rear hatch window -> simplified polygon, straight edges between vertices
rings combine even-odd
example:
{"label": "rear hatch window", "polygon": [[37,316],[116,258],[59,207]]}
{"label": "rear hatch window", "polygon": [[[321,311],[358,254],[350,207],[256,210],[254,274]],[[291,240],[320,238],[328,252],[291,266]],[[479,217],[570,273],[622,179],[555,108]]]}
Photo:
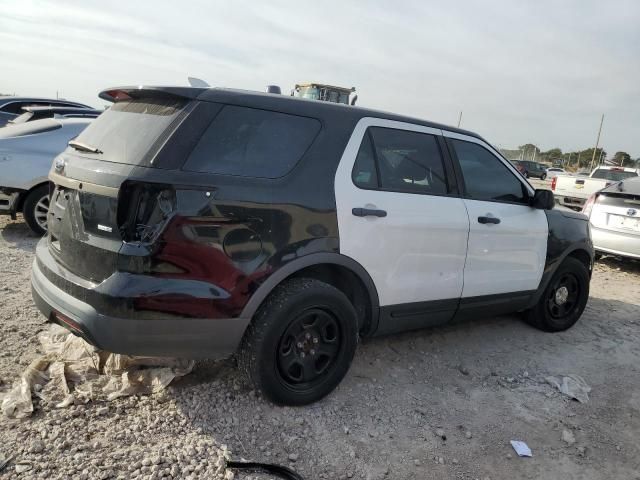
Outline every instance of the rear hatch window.
{"label": "rear hatch window", "polygon": [[603,179],[614,181],[620,181],[629,178],[638,176],[637,172],[619,170],[607,169],[598,169],[593,173],[592,178]]}
{"label": "rear hatch window", "polygon": [[117,102],[103,113],[76,138],[77,142],[93,147],[101,151],[98,154],[76,150],[75,154],[106,161],[134,165],[152,166],[153,155],[156,150],[155,146],[165,138],[165,132],[182,118],[182,113],[186,104],[186,100],[174,98],[146,98],[134,100]]}

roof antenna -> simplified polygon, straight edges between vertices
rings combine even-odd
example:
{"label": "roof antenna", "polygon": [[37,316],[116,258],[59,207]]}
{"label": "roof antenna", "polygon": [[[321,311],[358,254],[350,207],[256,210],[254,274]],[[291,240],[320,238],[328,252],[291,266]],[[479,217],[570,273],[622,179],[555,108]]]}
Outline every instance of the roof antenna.
{"label": "roof antenna", "polygon": [[208,83],[201,79],[194,77],[188,77],[188,82],[191,87],[202,88],[209,88],[210,86]]}

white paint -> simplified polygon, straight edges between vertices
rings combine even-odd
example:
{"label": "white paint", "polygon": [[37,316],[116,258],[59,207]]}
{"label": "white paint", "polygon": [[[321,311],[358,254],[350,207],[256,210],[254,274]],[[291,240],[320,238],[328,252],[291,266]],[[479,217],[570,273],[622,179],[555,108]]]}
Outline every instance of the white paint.
{"label": "white paint", "polygon": [[[351,173],[366,127],[377,126],[440,135],[441,130],[400,122],[371,118],[362,118],[358,123],[343,155],[336,173],[335,185],[336,201],[341,253],[352,258],[362,265],[372,277],[377,289],[381,306],[459,297],[462,293],[464,265],[467,245],[469,222],[463,200],[459,198],[360,189],[353,184]],[[387,217],[355,217],[351,210],[358,207],[381,209],[387,212]]]}
{"label": "white paint", "polygon": [[[538,289],[544,268],[546,257],[548,230],[548,224],[545,212],[528,206],[498,202],[465,199],[464,202],[468,212],[470,223],[468,248],[464,274],[464,286],[462,297],[468,297],[532,290]],[[531,196],[536,191],[517,172],[515,167],[501,157],[490,145],[477,138],[445,131],[444,136],[478,144],[488,150],[513,173],[516,178],[527,187]],[[481,224],[476,220],[481,216],[492,216],[500,219],[500,224]]]}

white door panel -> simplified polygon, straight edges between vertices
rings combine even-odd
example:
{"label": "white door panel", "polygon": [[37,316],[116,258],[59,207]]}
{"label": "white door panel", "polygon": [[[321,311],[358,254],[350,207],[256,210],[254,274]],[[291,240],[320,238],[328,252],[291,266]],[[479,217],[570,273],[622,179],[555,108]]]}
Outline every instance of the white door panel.
{"label": "white door panel", "polygon": [[[470,220],[470,232],[464,278],[463,297],[469,297],[532,290],[537,289],[542,276],[546,258],[548,225],[545,212],[528,206],[471,200],[465,200]],[[478,217],[491,216],[500,219],[500,224],[483,224],[478,222]]]}
{"label": "white door panel", "polygon": [[[463,199],[451,197],[361,189],[354,185],[351,174],[362,139],[367,127],[377,126],[407,130],[439,135],[439,130],[398,122],[369,118],[365,118],[359,122],[348,144],[336,173],[335,190],[341,254],[351,257],[363,266],[371,276],[377,289],[381,306],[445,299],[460,298],[463,285],[463,272],[466,253],[469,223]],[[352,208],[380,209],[388,212],[385,217],[366,216],[361,218],[352,214]]]}

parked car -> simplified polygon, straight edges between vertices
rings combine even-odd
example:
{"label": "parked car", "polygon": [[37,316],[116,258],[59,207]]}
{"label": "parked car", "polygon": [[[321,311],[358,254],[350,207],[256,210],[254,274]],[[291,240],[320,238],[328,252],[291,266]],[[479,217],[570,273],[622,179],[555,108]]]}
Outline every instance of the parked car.
{"label": "parked car", "polygon": [[542,180],[546,179],[547,175],[547,166],[536,162],[524,160],[520,160],[512,162],[521,166],[524,170],[523,174],[528,178],[530,177],[539,178]]}
{"label": "parked car", "polygon": [[237,353],[241,368],[264,395],[278,404],[311,403],[332,391],[347,372],[360,337],[386,334],[509,312],[521,312],[532,325],[547,331],[566,330],[579,319],[587,302],[593,254],[587,219],[582,213],[556,211],[550,190],[535,190],[497,150],[475,133],[416,119],[356,107],[255,92],[198,88],[131,87],[106,90],[100,96],[115,102],[57,157],[49,176],[53,184],[48,236],[38,243],[32,275],[33,298],[44,316],[107,351],[143,355],[221,358]]}
{"label": "parked car", "polygon": [[93,108],[80,103],[65,100],[41,98],[29,97],[7,96],[0,96],[0,128],[23,113],[24,113],[24,107],[47,106],[61,106],[93,109]]}
{"label": "parked car", "polygon": [[49,204],[49,183],[47,178],[52,162],[56,155],[64,150],[70,140],[78,135],[93,119],[89,118],[57,119],[50,118],[21,124],[7,126],[0,129],[0,202],[0,214],[7,214],[16,219],[16,212],[22,212],[27,225],[37,234],[41,235],[45,233],[47,226],[47,216]]}
{"label": "parked car", "polygon": [[563,168],[555,167],[551,167],[546,169],[546,178],[550,178],[551,179],[555,178],[558,174],[569,174]]}
{"label": "parked car", "polygon": [[591,195],[583,208],[583,213],[589,217],[595,251],[599,254],[605,253],[640,259],[640,177],[632,177],[611,185]]}
{"label": "parked car", "polygon": [[14,125],[47,118],[96,118],[104,111],[95,109],[74,107],[49,106],[47,107],[23,107],[23,113],[7,123],[10,125]]}
{"label": "parked car", "polygon": [[554,193],[557,203],[577,210],[581,209],[588,198],[596,192],[610,185],[618,182],[627,178],[639,176],[640,171],[636,169],[619,167],[603,166],[599,166],[594,169],[588,177],[563,174],[558,175],[552,179],[551,189]]}

